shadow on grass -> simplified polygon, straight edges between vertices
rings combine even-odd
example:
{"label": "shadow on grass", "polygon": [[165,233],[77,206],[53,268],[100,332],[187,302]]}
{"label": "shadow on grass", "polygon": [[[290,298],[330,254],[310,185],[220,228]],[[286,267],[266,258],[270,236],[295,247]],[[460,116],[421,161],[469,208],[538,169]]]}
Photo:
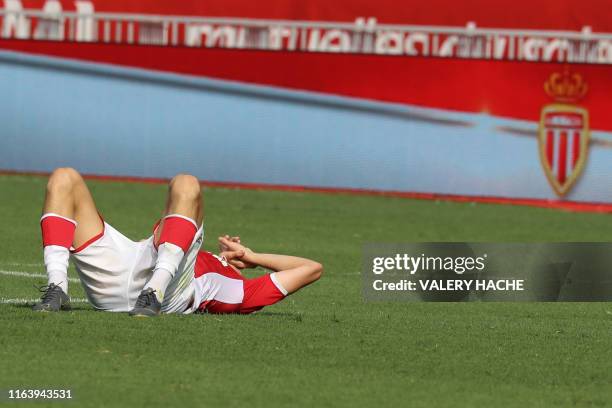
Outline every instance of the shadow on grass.
{"label": "shadow on grass", "polygon": [[[282,312],[260,311],[250,314],[241,314],[237,313],[233,314],[220,314],[198,313],[191,314],[194,316],[205,316],[211,318],[221,318],[227,316],[237,316],[241,318],[281,318],[301,322],[303,319],[303,312]],[[82,304],[84,305],[72,306],[70,312],[85,312],[104,313],[104,311],[97,310],[88,305]],[[5,305],[9,308],[23,311],[24,310],[30,310],[35,303],[22,303],[16,304]],[[112,313],[115,314],[123,314],[127,315],[127,313]],[[35,313],[45,313],[43,312],[32,312]],[[54,312],[46,312],[50,314]]]}
{"label": "shadow on grass", "polygon": [[246,315],[244,316],[259,317],[277,317],[284,318],[300,322],[303,320],[303,313],[299,312],[274,312],[264,311],[262,312],[257,312],[250,315]]}
{"label": "shadow on grass", "polygon": [[281,318],[287,320],[291,320],[299,322],[303,321],[303,313],[299,312],[276,312],[260,311],[249,314],[231,313],[226,314],[204,313],[195,313],[192,315],[199,316],[220,320],[226,317],[233,318],[245,319],[266,318]]}

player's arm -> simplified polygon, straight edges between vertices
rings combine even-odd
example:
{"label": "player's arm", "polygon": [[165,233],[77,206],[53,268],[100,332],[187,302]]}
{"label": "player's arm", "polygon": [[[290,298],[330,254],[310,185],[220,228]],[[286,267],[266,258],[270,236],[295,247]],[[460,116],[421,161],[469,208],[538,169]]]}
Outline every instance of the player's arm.
{"label": "player's arm", "polygon": [[220,237],[219,240],[222,246],[232,251],[232,254],[246,265],[259,266],[275,271],[276,273],[275,277],[288,293],[292,293],[316,281],[321,277],[323,270],[323,266],[318,262],[308,259],[294,256],[273,254],[258,253],[236,241],[226,237]]}

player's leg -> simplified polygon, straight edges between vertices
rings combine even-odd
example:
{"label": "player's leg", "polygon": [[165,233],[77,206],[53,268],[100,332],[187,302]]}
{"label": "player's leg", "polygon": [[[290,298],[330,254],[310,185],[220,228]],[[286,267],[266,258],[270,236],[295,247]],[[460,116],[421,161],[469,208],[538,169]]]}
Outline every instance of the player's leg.
{"label": "player's leg", "polygon": [[68,278],[67,271],[71,246],[78,247],[103,231],[104,226],[99,216],[92,197],[83,179],[76,170],[69,168],[58,168],[51,175],[47,184],[45,200],[42,213],[41,222],[44,261],[48,278],[48,284],[40,303],[34,306],[34,310],[45,311],[55,311],[61,308],[68,308]]}
{"label": "player's leg", "polygon": [[147,283],[137,302],[135,307],[129,314],[139,316],[151,316],[159,314],[167,287],[176,274],[181,261],[189,249],[202,222],[203,216],[200,182],[193,175],[178,175],[170,181],[166,207],[164,216],[155,234],[155,240],[158,250],[157,260],[152,277]]}

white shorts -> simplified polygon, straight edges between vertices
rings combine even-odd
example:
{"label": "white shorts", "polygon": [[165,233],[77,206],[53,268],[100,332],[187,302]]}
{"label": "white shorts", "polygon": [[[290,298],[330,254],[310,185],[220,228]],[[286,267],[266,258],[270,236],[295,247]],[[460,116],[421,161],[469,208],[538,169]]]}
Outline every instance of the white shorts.
{"label": "white shorts", "polygon": [[[89,302],[97,309],[106,311],[125,312],[133,308],[140,293],[152,275],[157,257],[157,250],[154,245],[154,237],[137,242],[131,240],[104,221],[104,232],[99,236],[95,237],[72,253],[72,258]],[[196,259],[203,240],[203,226],[197,232],[174,277],[167,288],[162,305],[162,313],[190,313],[194,302],[194,271]]]}

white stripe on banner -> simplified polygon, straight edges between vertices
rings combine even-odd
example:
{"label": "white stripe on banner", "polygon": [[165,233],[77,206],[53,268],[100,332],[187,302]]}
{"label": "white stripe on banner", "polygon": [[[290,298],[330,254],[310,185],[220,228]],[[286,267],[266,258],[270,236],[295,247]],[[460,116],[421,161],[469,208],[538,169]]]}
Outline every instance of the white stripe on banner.
{"label": "white stripe on banner", "polygon": [[573,169],[572,164],[572,132],[570,131],[566,131],[567,142],[566,163],[566,179],[568,179],[569,178],[571,174]]}
{"label": "white stripe on banner", "polygon": [[553,132],[554,146],[554,150],[553,154],[554,160],[554,166],[553,173],[556,180],[558,180],[560,160],[561,155],[560,152],[561,151],[560,146],[560,134],[559,130],[555,129]]}

